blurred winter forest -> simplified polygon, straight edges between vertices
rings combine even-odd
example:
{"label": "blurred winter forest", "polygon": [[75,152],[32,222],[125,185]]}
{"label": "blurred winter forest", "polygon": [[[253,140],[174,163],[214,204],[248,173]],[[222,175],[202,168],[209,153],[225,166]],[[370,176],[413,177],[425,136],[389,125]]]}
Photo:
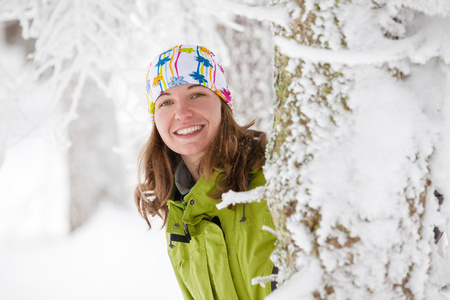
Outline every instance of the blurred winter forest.
{"label": "blurred winter forest", "polygon": [[[235,99],[235,116],[241,124],[256,119],[256,127],[269,133],[265,171],[267,184],[250,193],[224,197],[223,204],[268,199],[278,238],[272,259],[280,270],[277,279],[281,286],[269,299],[449,299],[450,256],[446,234],[450,227],[450,30],[450,2],[446,0],[359,0],[347,1],[325,0],[204,0],[194,1],[172,0],[0,0],[0,299],[181,299],[168,259],[163,231],[147,231],[133,204],[137,157],[151,130],[145,96],[145,76],[150,58],[176,44],[200,44],[212,49],[224,64]],[[255,283],[265,283],[268,278],[256,278]]]}
{"label": "blurred winter forest", "polygon": [[[137,156],[151,130],[145,96],[145,76],[148,64],[153,56],[177,44],[200,44],[212,49],[221,60],[228,74],[229,83],[236,97],[235,115],[241,124],[255,119],[257,128],[268,131],[271,120],[271,102],[273,97],[272,72],[273,47],[270,23],[239,16],[231,11],[224,2],[211,3],[207,1],[81,0],[1,0],[0,5],[0,287],[0,299],[175,299],[180,297],[165,251],[164,233],[157,230],[147,233],[145,224],[139,217],[133,204]],[[266,4],[264,0],[250,0],[245,3],[253,6]]]}

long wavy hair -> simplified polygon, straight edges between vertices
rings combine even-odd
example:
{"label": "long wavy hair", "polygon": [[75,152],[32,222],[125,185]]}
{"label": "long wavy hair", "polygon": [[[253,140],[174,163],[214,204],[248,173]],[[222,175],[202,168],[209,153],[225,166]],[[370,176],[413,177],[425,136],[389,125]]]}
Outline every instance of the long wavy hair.
{"label": "long wavy hair", "polygon": [[[209,196],[219,201],[222,194],[230,190],[237,191],[243,191],[247,190],[251,172],[262,167],[265,162],[265,147],[267,139],[265,133],[250,129],[254,122],[241,126],[235,121],[231,111],[225,102],[221,101],[222,118],[218,133],[209,146],[205,154],[200,160],[198,170],[208,180],[215,171],[219,172],[216,182],[217,192]],[[135,192],[135,203],[140,214],[151,228],[149,217],[157,215],[163,219],[165,225],[167,221],[168,213],[167,201],[174,191],[174,176],[176,168],[181,160],[181,156],[167,147],[163,141],[155,125],[149,139],[142,149],[138,159],[138,182]]]}

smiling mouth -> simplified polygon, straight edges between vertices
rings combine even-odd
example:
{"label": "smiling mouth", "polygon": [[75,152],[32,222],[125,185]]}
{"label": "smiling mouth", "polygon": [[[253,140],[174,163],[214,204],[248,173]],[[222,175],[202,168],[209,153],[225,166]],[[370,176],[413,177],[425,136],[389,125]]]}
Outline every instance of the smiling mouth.
{"label": "smiling mouth", "polygon": [[191,134],[202,129],[204,127],[202,126],[195,126],[191,127],[179,130],[175,132],[178,135],[186,135]]}

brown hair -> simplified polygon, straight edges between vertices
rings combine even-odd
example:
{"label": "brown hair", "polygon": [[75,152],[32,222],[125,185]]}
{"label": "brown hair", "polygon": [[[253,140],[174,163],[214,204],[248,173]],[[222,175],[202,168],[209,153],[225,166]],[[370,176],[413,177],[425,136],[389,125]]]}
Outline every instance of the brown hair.
{"label": "brown hair", "polygon": [[[199,163],[199,171],[207,180],[217,170],[219,175],[216,181],[217,193],[209,195],[215,199],[220,199],[222,194],[230,190],[237,191],[243,191],[247,190],[251,172],[262,167],[265,162],[265,153],[266,135],[262,132],[249,129],[254,122],[242,126],[238,125],[234,119],[231,111],[225,102],[221,101],[222,120],[217,134]],[[154,125],[152,132],[148,141],[144,146],[139,156],[138,183],[135,192],[135,203],[140,214],[151,228],[148,216],[153,216],[157,215],[163,219],[165,225],[167,220],[168,212],[168,207],[166,203],[173,191],[175,170],[181,159],[180,155],[172,151],[166,146]],[[143,174],[144,180],[140,181]]]}

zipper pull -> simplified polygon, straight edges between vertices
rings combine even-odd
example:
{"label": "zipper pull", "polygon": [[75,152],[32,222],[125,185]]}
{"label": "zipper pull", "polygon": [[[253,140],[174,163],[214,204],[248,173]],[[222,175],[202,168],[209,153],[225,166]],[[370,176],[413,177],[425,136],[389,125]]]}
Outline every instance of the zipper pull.
{"label": "zipper pull", "polygon": [[242,219],[238,222],[241,223],[243,222],[246,221],[245,214],[245,202],[243,205],[243,214]]}

